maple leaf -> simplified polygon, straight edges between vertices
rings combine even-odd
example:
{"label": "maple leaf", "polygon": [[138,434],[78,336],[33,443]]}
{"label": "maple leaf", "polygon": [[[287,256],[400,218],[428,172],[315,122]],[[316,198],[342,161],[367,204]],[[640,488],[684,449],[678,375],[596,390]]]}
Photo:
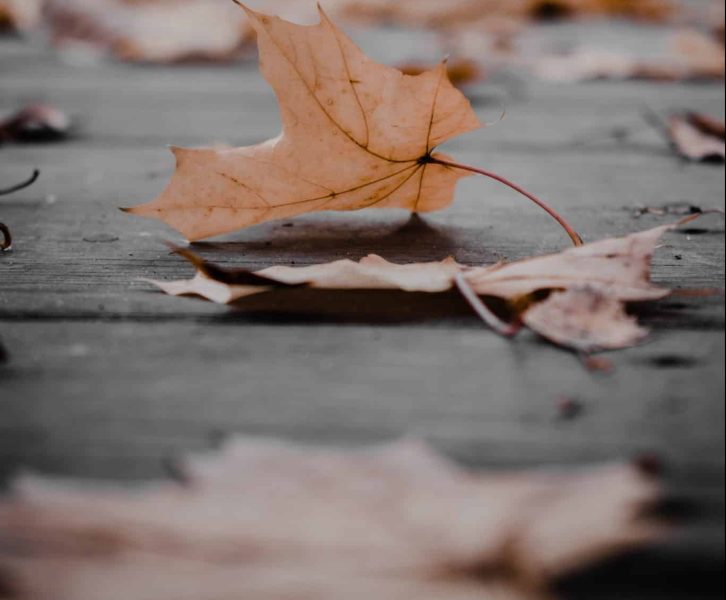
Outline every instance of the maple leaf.
{"label": "maple leaf", "polygon": [[161,219],[184,234],[190,240],[197,240],[275,219],[287,218],[313,211],[333,210],[344,211],[372,208],[404,208],[418,213],[439,210],[451,204],[456,183],[473,172],[495,178],[521,192],[544,208],[564,226],[576,244],[581,239],[564,220],[540,200],[500,176],[454,162],[433,150],[441,143],[482,126],[466,98],[449,82],[445,64],[416,76],[406,76],[400,70],[373,62],[320,9],[320,24],[309,26],[298,25],[253,11],[241,4],[257,34],[261,71],[278,96],[283,126],[281,136],[256,146],[228,149],[173,149],[177,161],[176,170],[167,188],[153,202],[126,210],[137,215]]}
{"label": "maple leaf", "polygon": [[53,481],[27,476],[14,484],[14,495],[0,503],[0,586],[9,587],[17,600],[167,600],[171,598],[268,600],[313,598],[323,600],[383,598],[394,600],[484,600],[494,598],[545,600],[547,582],[616,554],[654,542],[669,531],[650,511],[662,498],[659,482],[636,465],[603,465],[581,473],[553,472],[473,473],[459,468],[416,441],[352,451],[304,447],[266,439],[238,438],[228,442],[221,452],[187,458],[180,467],[184,485],[164,481],[135,488]]}

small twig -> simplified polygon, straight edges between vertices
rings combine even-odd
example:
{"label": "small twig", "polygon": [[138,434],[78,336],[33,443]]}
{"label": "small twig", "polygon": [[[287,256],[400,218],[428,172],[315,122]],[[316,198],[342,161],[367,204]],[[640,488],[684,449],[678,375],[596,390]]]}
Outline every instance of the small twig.
{"label": "small twig", "polygon": [[463,274],[459,273],[456,278],[456,285],[458,290],[481,319],[490,327],[499,334],[505,337],[513,337],[521,330],[522,326],[520,322],[512,323],[506,323],[493,313],[479,297],[467,281]]}
{"label": "small twig", "polygon": [[16,192],[28,187],[34,183],[38,178],[41,172],[37,169],[35,169],[29,179],[25,181],[10,187],[6,189],[0,189],[0,195],[5,195]]}
{"label": "small twig", "polygon": [[4,223],[0,223],[0,232],[2,235],[2,240],[0,243],[0,251],[5,251],[10,249],[12,245],[12,237],[9,229]]}

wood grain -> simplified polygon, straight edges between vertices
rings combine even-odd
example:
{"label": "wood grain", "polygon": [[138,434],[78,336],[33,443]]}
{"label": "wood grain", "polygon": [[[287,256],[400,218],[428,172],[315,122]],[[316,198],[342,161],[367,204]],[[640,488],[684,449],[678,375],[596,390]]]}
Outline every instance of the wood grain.
{"label": "wood grain", "polygon": [[[161,242],[180,238],[159,223],[132,218],[115,209],[151,199],[165,184],[173,165],[165,144],[254,143],[275,134],[280,126],[272,94],[252,66],[147,69],[118,65],[74,67],[32,46],[0,41],[0,115],[30,101],[51,101],[75,116],[79,124],[76,136],[64,144],[0,146],[0,184],[18,181],[37,166],[43,174],[36,186],[0,200],[0,216],[14,231],[14,251],[0,255],[0,337],[8,355],[0,367],[0,481],[23,468],[62,475],[141,480],[166,475],[175,455],[209,446],[217,437],[237,432],[352,444],[411,435],[423,436],[464,463],[496,468],[610,461],[653,451],[667,458],[674,492],[696,498],[705,509],[697,532],[669,549],[611,566],[570,584],[566,594],[574,598],[722,598],[717,576],[723,567],[724,397],[724,297],[674,298],[638,310],[654,333],[648,345],[611,355],[616,371],[610,376],[587,373],[575,358],[528,334],[510,343],[485,330],[458,297],[373,293],[317,294],[297,290],[255,299],[236,309],[161,295],[138,278],[178,278],[191,272],[183,260],[170,254]],[[683,164],[642,117],[644,107],[658,111],[684,107],[723,115],[724,85],[621,83],[547,85],[504,75],[471,91],[481,118],[494,121],[504,102],[507,119],[448,146],[459,160],[500,172],[536,192],[564,212],[589,241],[674,221],[673,216],[633,216],[638,206],[659,207],[675,203],[724,208],[724,166]],[[567,238],[537,209],[494,182],[473,178],[462,183],[452,209],[416,220],[400,212],[325,213],[261,226],[195,246],[207,258],[254,269],[275,264],[307,264],[376,252],[401,263],[454,256],[463,263],[479,264],[555,251],[567,246]],[[677,288],[724,288],[724,221],[708,215],[683,232],[669,234],[654,259],[654,279]],[[685,573],[694,583],[680,587],[669,580],[631,576],[634,571]],[[563,399],[574,399],[585,408],[578,418],[564,420],[558,408]]]}

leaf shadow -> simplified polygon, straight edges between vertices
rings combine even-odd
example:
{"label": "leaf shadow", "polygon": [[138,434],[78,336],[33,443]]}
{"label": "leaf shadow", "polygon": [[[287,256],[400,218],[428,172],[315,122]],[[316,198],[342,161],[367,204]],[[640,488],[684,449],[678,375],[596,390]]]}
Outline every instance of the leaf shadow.
{"label": "leaf shadow", "polygon": [[388,325],[433,322],[449,326],[456,325],[467,327],[477,326],[481,323],[464,299],[454,291],[442,293],[414,293],[395,290],[329,290],[306,288],[288,288],[243,298],[230,306],[230,312],[213,317],[215,321],[231,324],[236,323],[261,322],[283,324],[382,324]]}
{"label": "leaf shadow", "polygon": [[264,267],[282,264],[294,266],[339,260],[343,258],[358,259],[373,252],[395,262],[412,262],[438,260],[451,256],[463,262],[492,263],[498,261],[497,257],[482,249],[480,228],[469,228],[432,222],[415,214],[404,221],[370,215],[324,214],[261,225],[241,234],[247,239],[226,241],[196,242],[192,244],[195,251],[204,255],[206,259],[224,262],[241,258],[245,265]]}

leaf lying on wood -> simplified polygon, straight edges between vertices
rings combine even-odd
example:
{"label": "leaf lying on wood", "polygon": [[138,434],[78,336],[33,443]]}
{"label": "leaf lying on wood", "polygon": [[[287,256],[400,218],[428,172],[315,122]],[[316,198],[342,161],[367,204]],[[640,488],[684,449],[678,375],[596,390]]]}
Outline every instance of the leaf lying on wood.
{"label": "leaf lying on wood", "polygon": [[464,471],[415,441],[358,451],[306,448],[274,441],[242,438],[229,442],[220,454],[191,457],[180,467],[184,484],[158,483],[135,489],[56,482],[26,476],[17,483],[14,495],[0,504],[0,584],[12,590],[14,600],[163,600],[182,597],[197,600],[349,599],[436,600],[546,599],[549,582],[624,551],[655,542],[669,531],[651,512],[662,497],[657,480],[636,465],[603,466],[577,473],[553,472],[476,473]]}
{"label": "leaf lying on wood", "polygon": [[31,29],[37,25],[40,21],[43,0],[0,0],[0,32],[5,29],[23,32]]}
{"label": "leaf lying on wood", "polygon": [[394,23],[410,27],[453,28],[467,27],[474,23],[505,18],[519,20],[565,18],[574,18],[591,15],[625,17],[648,21],[662,21],[673,13],[673,4],[659,0],[448,0],[444,2],[437,0],[418,0],[410,2],[394,0],[332,0],[331,7],[335,7],[343,17],[376,22]]}
{"label": "leaf lying on wood", "polygon": [[64,113],[51,105],[41,104],[32,104],[23,108],[14,114],[0,120],[0,144],[7,142],[50,142],[62,140],[70,134],[72,124],[70,118]]}
{"label": "leaf lying on wood", "polygon": [[[172,296],[196,295],[221,304],[229,304],[251,295],[269,292],[281,287],[300,286],[322,289],[394,289],[409,292],[439,293],[458,288],[475,310],[500,332],[509,335],[516,333],[520,318],[528,326],[558,344],[581,351],[627,347],[643,338],[645,331],[635,326],[624,313],[622,303],[659,300],[670,294],[670,290],[653,285],[650,279],[650,262],[658,240],[668,231],[699,216],[691,214],[678,224],[663,226],[624,237],[607,239],[555,254],[527,259],[508,264],[472,267],[462,265],[451,259],[432,263],[394,264],[374,254],[357,262],[345,260],[305,267],[276,266],[252,273],[243,269],[224,269],[207,262],[187,250],[176,250],[198,268],[194,279],[174,282],[149,281]],[[477,296],[499,298],[506,301],[513,316],[511,329],[494,317],[483,303],[477,302]],[[543,305],[536,305],[553,292]]]}
{"label": "leaf lying on wood", "polygon": [[604,350],[619,349],[635,345],[644,339],[649,332],[638,325],[636,319],[625,312],[623,303],[613,296],[597,288],[584,286],[561,292],[554,292],[550,297],[526,311],[523,318],[525,324],[540,335],[558,345],[565,346],[586,354]]}
{"label": "leaf lying on wood", "polygon": [[602,79],[626,79],[664,81],[703,80],[724,80],[724,44],[717,41],[697,30],[684,30],[673,36],[670,50],[657,59],[640,57],[607,48],[581,47],[567,54],[538,57],[531,63],[535,74],[544,79],[552,81],[573,82]]}
{"label": "leaf lying on wood", "polygon": [[[33,172],[29,179],[6,189],[0,189],[0,196],[10,194],[30,186],[36,181],[40,174],[40,173],[36,168]],[[0,222],[0,247],[0,251],[12,250],[12,236],[9,228],[5,224]]]}
{"label": "leaf lying on wood", "polygon": [[726,158],[726,145],[724,137],[724,123],[706,115],[694,113],[672,115],[668,122],[667,131],[673,145],[680,155],[692,161],[710,161],[723,162]]}
{"label": "leaf lying on wood", "polygon": [[61,47],[81,44],[101,52],[109,52],[123,60],[134,62],[167,63],[194,60],[228,60],[239,55],[250,40],[248,23],[229,2],[213,0],[150,0],[140,1],[118,0],[47,0],[47,19],[52,31],[55,44]]}
{"label": "leaf lying on wood", "polygon": [[466,98],[448,80],[445,63],[414,78],[368,59],[320,8],[320,24],[304,27],[256,12],[241,5],[257,33],[261,70],[279,98],[284,132],[277,138],[255,146],[230,149],[173,149],[178,165],[169,185],[153,202],[126,210],[134,214],[163,220],[192,240],[197,240],[271,220],[287,218],[309,212],[329,210],[349,211],[370,208],[404,208],[416,213],[439,210],[451,204],[457,181],[473,172],[497,179],[531,199],[561,223],[576,245],[582,243],[572,227],[543,202],[495,173],[452,162],[448,157],[433,152],[438,145],[454,137],[479,128],[480,123]]}

